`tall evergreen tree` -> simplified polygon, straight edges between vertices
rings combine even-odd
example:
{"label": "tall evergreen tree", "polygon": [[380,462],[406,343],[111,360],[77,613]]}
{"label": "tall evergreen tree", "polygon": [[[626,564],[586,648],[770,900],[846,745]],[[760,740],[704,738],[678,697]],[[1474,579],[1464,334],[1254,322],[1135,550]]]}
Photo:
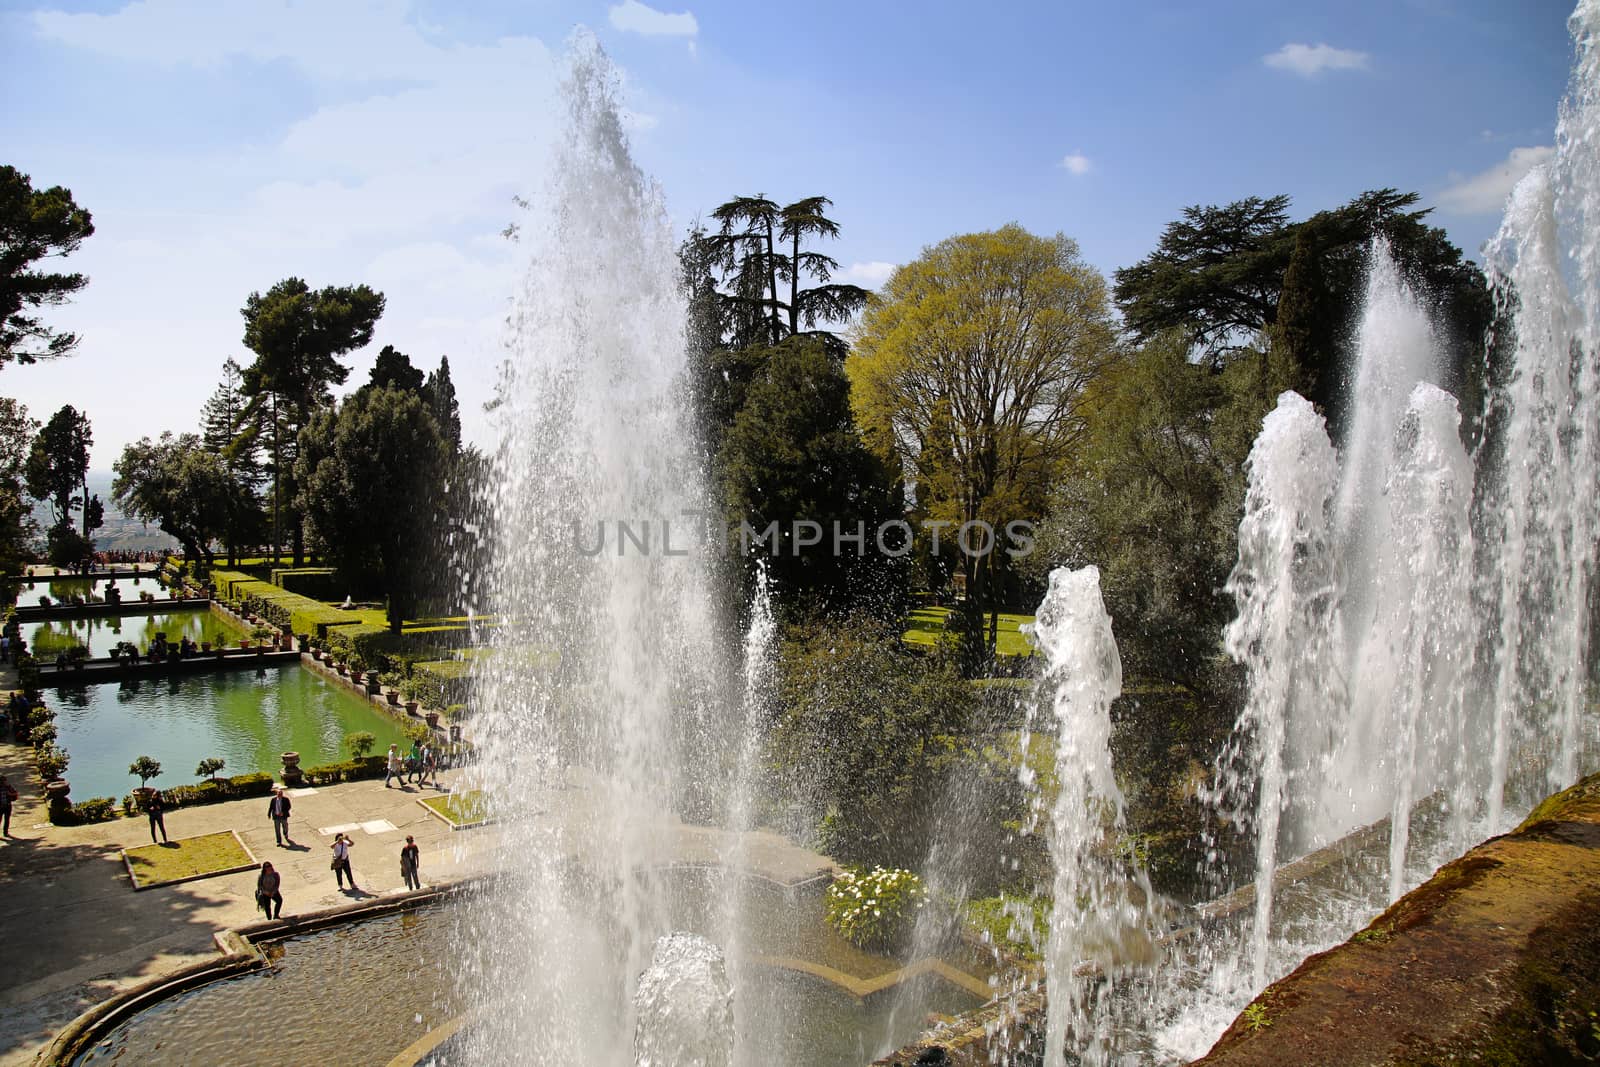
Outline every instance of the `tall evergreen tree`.
{"label": "tall evergreen tree", "polygon": [[831,281],[841,265],[831,256],[803,247],[810,238],[838,238],[839,226],[824,213],[832,202],[826,196],[812,196],[782,207],[764,196],[734,198],[711,212],[718,231],[694,235],[696,264],[717,279],[713,287],[720,311],[722,347],[735,349],[760,344],[775,345],[788,336],[813,335],[823,342],[835,358],[842,359],[848,347],[834,334],[818,327],[844,321],[864,307],[871,294],[861,287]]}
{"label": "tall evergreen tree", "polygon": [[[55,520],[48,534],[51,561],[59,565],[81,565],[87,571],[93,547],[92,531],[103,524],[103,501],[88,492],[87,479],[93,436],[87,415],[66,404],[54,414],[32,442],[25,473],[26,485],[30,496],[49,503]],[[73,528],[72,511],[81,510],[81,533]]]}
{"label": "tall evergreen tree", "polygon": [[202,407],[200,439],[203,449],[220,458],[223,467],[234,488],[227,494],[228,508],[226,520],[219,534],[225,546],[230,564],[237,564],[242,548],[259,540],[264,529],[264,519],[259,498],[261,488],[268,475],[262,464],[261,439],[271,437],[270,427],[264,425],[263,411],[252,412],[252,405],[244,390],[243,371],[230,356],[225,360],[220,383]]}
{"label": "tall evergreen tree", "polygon": [[34,437],[39,428],[38,423],[29,417],[26,407],[11,398],[0,397],[0,576],[20,574],[23,563],[28,556],[29,543],[37,531],[31,511],[25,501],[24,473]]}
{"label": "tall evergreen tree", "polygon": [[460,408],[452,380],[447,356],[441,356],[438,369],[428,374],[423,393],[453,457],[461,450],[461,425]]}
{"label": "tall evergreen tree", "polygon": [[371,342],[374,328],[385,307],[384,296],[365,285],[327,287],[314,291],[300,278],[289,278],[274,285],[266,294],[252,293],[241,311],[245,321],[244,342],[258,357],[244,372],[244,390],[260,408],[266,408],[273,483],[271,495],[272,535],[275,552],[287,533],[292,543],[296,563],[302,559],[304,544],[294,480],[296,439],[315,411],[331,402],[331,388],[346,381],[349,372],[339,358]]}

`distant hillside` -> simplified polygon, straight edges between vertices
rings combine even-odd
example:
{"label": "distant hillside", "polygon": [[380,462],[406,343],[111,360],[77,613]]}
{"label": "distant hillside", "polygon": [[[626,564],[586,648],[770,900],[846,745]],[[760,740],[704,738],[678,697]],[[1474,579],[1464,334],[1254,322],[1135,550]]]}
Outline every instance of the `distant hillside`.
{"label": "distant hillside", "polygon": [[[172,550],[178,547],[177,542],[154,526],[147,527],[139,521],[123,514],[111,498],[113,475],[110,471],[90,471],[87,481],[90,493],[99,496],[105,505],[105,524],[94,532],[95,548],[104,551],[127,551]],[[50,525],[52,518],[49,506],[41,502],[35,505],[33,513],[42,533]]]}

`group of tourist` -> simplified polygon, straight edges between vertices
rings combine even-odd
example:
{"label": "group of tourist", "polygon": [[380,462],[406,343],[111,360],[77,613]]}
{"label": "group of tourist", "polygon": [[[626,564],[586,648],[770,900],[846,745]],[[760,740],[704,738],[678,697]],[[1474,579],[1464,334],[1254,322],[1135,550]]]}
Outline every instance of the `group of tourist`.
{"label": "group of tourist", "polygon": [[407,784],[425,785],[432,777],[434,786],[438,789],[439,752],[431,740],[414,742],[409,754],[402,756],[397,743],[390,743],[385,762],[384,788],[389,788],[394,780],[399,780],[403,786]]}
{"label": "group of tourist", "polygon": [[[335,874],[337,886],[341,891],[358,892],[351,864],[351,854],[354,842],[347,833],[339,830],[330,846],[330,868]],[[270,862],[263,862],[257,881],[256,900],[269,920],[280,918],[282,909],[281,876]],[[283,786],[275,786],[268,807],[268,815],[273,825],[277,845],[282,848],[294,845],[289,828],[293,802]],[[422,889],[420,874],[420,850],[412,835],[407,835],[399,856],[401,874],[407,890]],[[391,752],[397,750],[397,746],[391,746]]]}

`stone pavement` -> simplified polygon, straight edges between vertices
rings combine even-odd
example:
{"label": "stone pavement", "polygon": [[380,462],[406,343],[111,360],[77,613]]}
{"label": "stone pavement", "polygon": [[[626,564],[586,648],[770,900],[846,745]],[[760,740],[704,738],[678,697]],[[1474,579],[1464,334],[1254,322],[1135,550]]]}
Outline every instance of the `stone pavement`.
{"label": "stone pavement", "polygon": [[[120,990],[217,953],[213,934],[260,919],[254,900],[255,870],[134,892],[117,851],[149,842],[148,823],[142,816],[77,828],[48,825],[37,777],[29,780],[25,748],[4,741],[0,746],[0,769],[22,794],[12,821],[13,838],[0,843],[0,1066],[25,1065],[61,1026],[90,1006]],[[415,801],[437,791],[430,787],[385,788],[380,780],[321,787],[293,797],[292,848],[276,846],[265,797],[169,811],[164,822],[172,840],[233,828],[259,860],[269,860],[283,874],[284,917],[403,890],[398,856],[408,832],[420,846],[424,884],[445,884],[480,872],[499,840],[494,826],[455,832]],[[362,893],[337,890],[329,865],[331,836],[317,831],[350,824],[368,824],[353,830],[352,868]],[[441,776],[447,786],[457,771]]]}
{"label": "stone pavement", "polygon": [[[13,818],[13,838],[0,843],[0,1067],[26,1065],[62,1026],[94,1004],[124,989],[217,954],[214,935],[260,919],[254,900],[255,870],[134,892],[117,851],[149,842],[148,823],[142,816],[79,828],[48,825],[39,781],[31,775],[25,748],[0,740],[0,768],[22,793]],[[378,779],[293,792],[292,848],[276,845],[264,797],[169,811],[164,822],[171,840],[233,828],[258,860],[270,860],[283,876],[284,918],[403,890],[398,854],[407,833],[420,845],[423,883],[438,887],[489,872],[501,847],[501,827],[491,825],[456,832],[416,802],[438,792],[431,787],[386,788]],[[571,769],[533,816],[555,832],[546,841],[579,861],[593,844],[585,831],[608,802],[604,787]],[[789,886],[831,874],[832,861],[774,834],[761,832],[746,835],[740,863],[757,876]],[[670,819],[643,829],[655,846],[648,863],[713,863],[735,854],[732,836],[724,831],[685,825]],[[330,867],[332,834],[342,828],[353,838],[352,865],[361,893],[339,891]],[[454,770],[440,776],[446,789],[463,773]]]}

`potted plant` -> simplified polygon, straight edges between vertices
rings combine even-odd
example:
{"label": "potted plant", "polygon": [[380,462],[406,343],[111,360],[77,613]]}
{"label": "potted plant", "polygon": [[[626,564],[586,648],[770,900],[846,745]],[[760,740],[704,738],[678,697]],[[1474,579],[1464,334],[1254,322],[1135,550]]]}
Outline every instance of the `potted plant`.
{"label": "potted plant", "polygon": [[160,762],[147,755],[140,755],[130,765],[128,771],[130,775],[139,777],[140,781],[139,793],[146,793],[148,781],[162,773],[162,767]]}
{"label": "potted plant", "polygon": [[361,685],[363,681],[363,676],[367,668],[364,658],[358,654],[352,652],[347,661],[351,679],[356,685]]}
{"label": "potted plant", "polygon": [[[437,710],[429,709],[424,714],[424,718],[430,728],[437,728],[440,720],[440,714]],[[407,711],[414,714],[417,706],[417,701],[407,701]]]}
{"label": "potted plant", "polygon": [[209,654],[212,650],[211,642],[207,641],[202,641],[201,644],[202,654]]}

